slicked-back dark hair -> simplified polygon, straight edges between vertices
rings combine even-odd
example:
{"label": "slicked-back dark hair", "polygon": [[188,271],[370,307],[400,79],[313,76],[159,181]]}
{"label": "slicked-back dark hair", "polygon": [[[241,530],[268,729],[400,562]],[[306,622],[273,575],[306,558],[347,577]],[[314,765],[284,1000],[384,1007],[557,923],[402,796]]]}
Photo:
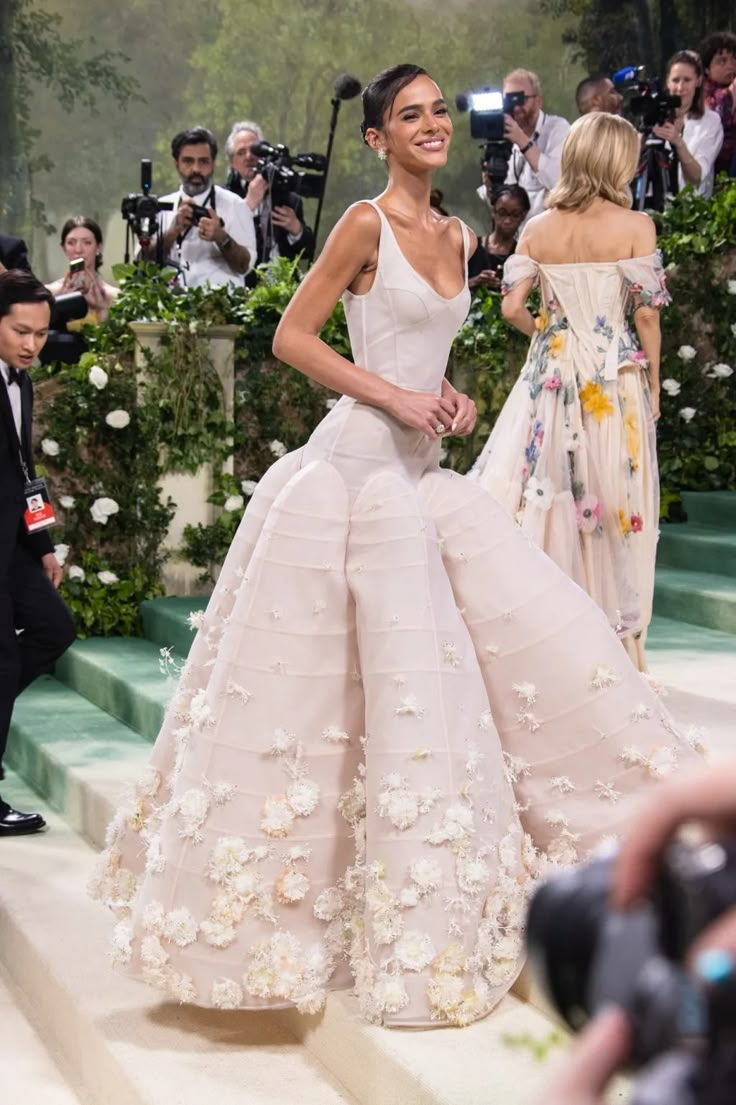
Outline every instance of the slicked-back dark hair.
{"label": "slicked-back dark hair", "polygon": [[723,50],[727,51],[736,56],[736,34],[729,31],[721,31],[709,35],[700,45],[698,52],[702,60],[704,69],[708,70],[715,55]]}
{"label": "slicked-back dark hair", "polygon": [[206,143],[209,147],[212,159],[216,159],[218,148],[217,142],[213,134],[208,128],[201,126],[196,126],[178,133],[171,141],[171,152],[174,160],[178,161],[182,148],[187,145],[197,145]]}
{"label": "slicked-back dark hair", "polygon": [[30,303],[47,303],[52,309],[54,298],[50,291],[34,276],[28,272],[16,269],[0,273],[0,318],[4,317],[9,314],[12,307],[17,304]]}
{"label": "slicked-back dark hair", "polygon": [[371,128],[379,129],[383,126],[385,118],[389,114],[398,93],[417,77],[428,74],[424,68],[408,63],[403,63],[382,71],[371,80],[362,92],[362,99],[364,119],[361,125],[361,133],[365,142],[366,131]]}

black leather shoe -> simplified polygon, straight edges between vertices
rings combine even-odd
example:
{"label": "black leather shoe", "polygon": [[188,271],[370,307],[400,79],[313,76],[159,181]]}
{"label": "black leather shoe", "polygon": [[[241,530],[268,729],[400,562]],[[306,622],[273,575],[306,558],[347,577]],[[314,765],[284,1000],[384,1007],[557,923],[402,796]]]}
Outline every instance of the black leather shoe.
{"label": "black leather shoe", "polygon": [[0,807],[0,837],[35,833],[45,828],[47,824],[39,813],[25,813],[16,810],[4,803]]}

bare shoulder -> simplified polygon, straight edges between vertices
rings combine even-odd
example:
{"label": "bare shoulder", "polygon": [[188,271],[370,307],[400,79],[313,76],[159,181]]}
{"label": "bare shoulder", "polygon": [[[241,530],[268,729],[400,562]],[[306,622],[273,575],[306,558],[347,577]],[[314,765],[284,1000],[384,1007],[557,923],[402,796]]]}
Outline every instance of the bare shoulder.
{"label": "bare shoulder", "polygon": [[459,217],[451,217],[446,220],[449,224],[448,229],[453,245],[457,247],[458,251],[462,253],[464,246],[464,235],[467,231],[468,239],[468,256],[471,256],[475,251],[478,241],[478,237],[473,229]]}
{"label": "bare shoulder", "polygon": [[544,244],[553,230],[554,216],[554,211],[545,211],[531,218],[524,227],[515,252],[532,256],[538,251],[539,246]]}
{"label": "bare shoulder", "polygon": [[367,240],[373,238],[377,239],[380,234],[381,222],[379,213],[369,201],[358,201],[349,208],[338,221],[333,232],[338,231],[342,234],[356,235]]}
{"label": "bare shoulder", "polygon": [[656,226],[652,218],[644,212],[634,211],[626,212],[633,234],[634,255],[647,255],[653,253],[657,246],[657,235]]}

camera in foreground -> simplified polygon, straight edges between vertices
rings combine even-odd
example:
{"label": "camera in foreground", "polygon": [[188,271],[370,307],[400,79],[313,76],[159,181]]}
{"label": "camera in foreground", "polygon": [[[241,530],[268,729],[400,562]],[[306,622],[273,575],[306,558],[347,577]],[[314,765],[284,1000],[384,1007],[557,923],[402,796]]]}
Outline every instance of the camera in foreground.
{"label": "camera in foreground", "polygon": [[726,1105],[736,1098],[736,982],[705,987],[684,970],[685,955],[696,937],[718,916],[736,903],[736,841],[695,845],[673,844],[665,856],[654,892],[644,905],[626,912],[608,911],[614,858],[600,858],[546,882],[535,892],[528,918],[527,940],[531,959],[555,1007],[573,1030],[578,1029],[611,1002],[623,1008],[632,1024],[632,1066],[642,1069],[629,1105]]}

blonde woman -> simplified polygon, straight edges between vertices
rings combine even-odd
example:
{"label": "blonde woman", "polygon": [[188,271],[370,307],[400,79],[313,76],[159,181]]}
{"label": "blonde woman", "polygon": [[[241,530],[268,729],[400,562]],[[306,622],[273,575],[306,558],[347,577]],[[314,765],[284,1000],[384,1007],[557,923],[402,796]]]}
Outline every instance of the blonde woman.
{"label": "blonde woman", "polygon": [[[634,128],[621,117],[596,112],[581,118],[573,126],[563,148],[560,182],[547,199],[548,210],[528,223],[515,255],[506,262],[503,313],[510,323],[533,339],[522,372],[474,469],[475,478],[516,515],[524,531],[596,600],[641,670],[645,670],[643,642],[651,614],[659,502],[654,425],[659,415],[660,308],[669,302],[653,223],[647,215],[631,210],[630,184],[639,160],[640,139]],[[536,318],[530,313],[526,300],[538,286],[541,304]]]}

